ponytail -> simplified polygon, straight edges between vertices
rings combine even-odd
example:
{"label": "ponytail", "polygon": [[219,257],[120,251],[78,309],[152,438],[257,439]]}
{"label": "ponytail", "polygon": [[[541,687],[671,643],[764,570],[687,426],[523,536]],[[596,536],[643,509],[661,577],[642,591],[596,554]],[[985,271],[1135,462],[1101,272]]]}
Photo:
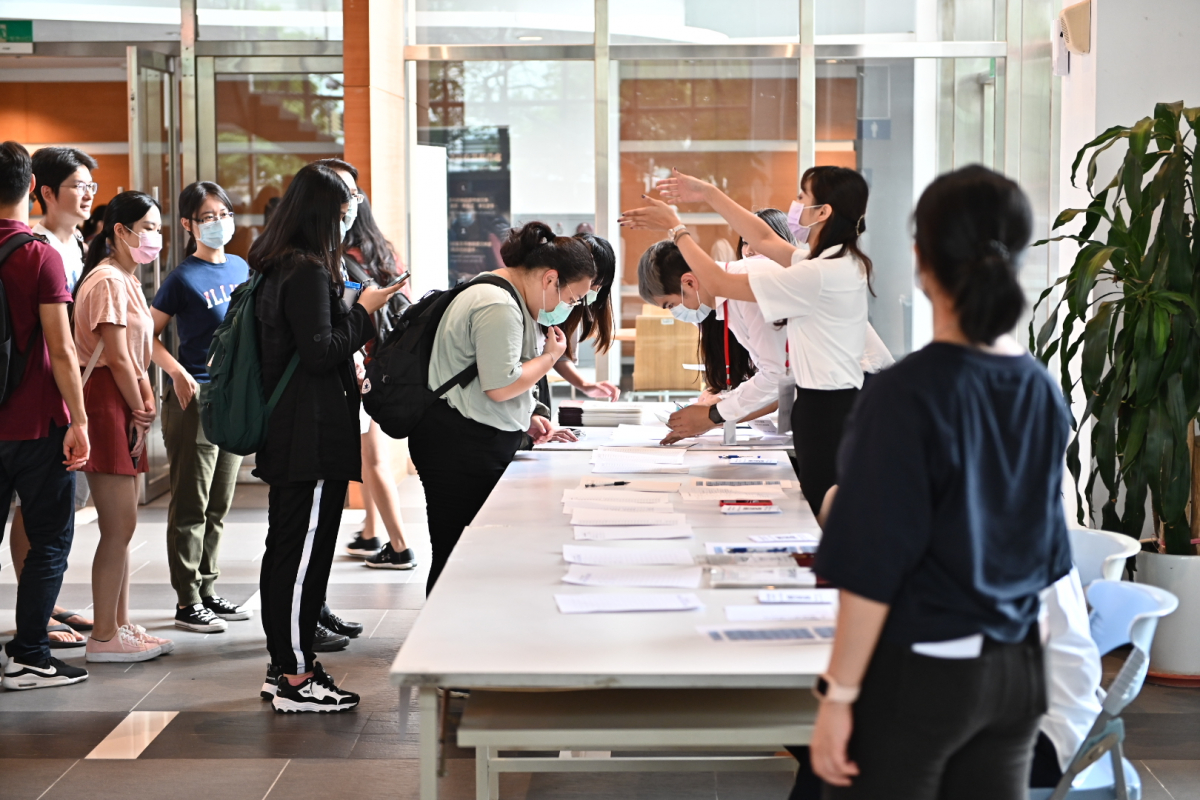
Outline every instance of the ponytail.
{"label": "ponytail", "polygon": [[520,229],[510,229],[508,236],[501,246],[501,257],[506,267],[524,269],[546,268],[556,270],[561,284],[568,284],[583,278],[594,279],[597,275],[597,267],[588,244],[576,237],[558,237],[550,227],[543,222],[529,222]]}
{"label": "ponytail", "polygon": [[1032,233],[1032,213],[1028,199],[1016,183],[984,167],[975,164],[939,177],[923,192],[914,214],[916,243],[922,266],[930,270],[942,288],[952,296],[963,335],[973,343],[993,344],[997,337],[1012,330],[1025,308],[1025,296],[1018,279],[1021,257]]}

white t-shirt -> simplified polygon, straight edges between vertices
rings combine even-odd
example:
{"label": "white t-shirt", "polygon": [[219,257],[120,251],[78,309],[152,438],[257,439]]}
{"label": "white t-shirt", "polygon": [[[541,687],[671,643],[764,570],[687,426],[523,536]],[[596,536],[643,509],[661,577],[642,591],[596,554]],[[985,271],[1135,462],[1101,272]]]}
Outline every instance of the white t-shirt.
{"label": "white t-shirt", "polygon": [[59,254],[62,259],[67,280],[67,290],[72,293],[83,268],[83,253],[81,248],[82,236],[76,231],[69,241],[64,242],[59,239],[39,222],[32,228],[32,232],[46,237],[48,242]]}
{"label": "white t-shirt", "polygon": [[862,360],[865,352],[868,309],[866,270],[854,255],[834,256],[843,249],[835,245],[816,258],[807,258],[807,251],[801,249],[793,253],[793,266],[786,268],[768,260],[751,264],[747,270],[751,287],[765,319],[787,319],[791,366],[797,387],[827,391],[862,387],[863,379]]}
{"label": "white t-shirt", "polygon": [[[787,373],[787,331],[785,326],[776,327],[773,320],[765,319],[758,303],[734,300],[716,297],[716,318],[724,321],[726,302],[728,303],[730,331],[748,352],[756,370],[756,374],[729,392],[723,392],[717,407],[722,418],[736,420],[778,401],[780,388],[791,384],[791,379]],[[730,274],[746,274],[750,265],[767,260],[760,255],[728,263],[723,266]]]}

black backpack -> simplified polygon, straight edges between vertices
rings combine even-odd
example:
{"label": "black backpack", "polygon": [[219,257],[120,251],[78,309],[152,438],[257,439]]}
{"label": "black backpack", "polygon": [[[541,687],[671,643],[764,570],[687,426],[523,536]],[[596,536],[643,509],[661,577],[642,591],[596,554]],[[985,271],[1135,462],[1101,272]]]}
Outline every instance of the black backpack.
{"label": "black backpack", "polygon": [[478,374],[478,364],[473,363],[434,391],[428,388],[429,368],[435,336],[442,317],[453,300],[466,288],[481,284],[489,284],[505,288],[521,307],[522,301],[512,284],[498,276],[482,275],[447,290],[429,292],[418,302],[406,308],[393,331],[384,338],[382,334],[376,341],[371,360],[367,363],[361,391],[363,407],[389,437],[400,439],[409,436],[420,422],[427,409],[455,386],[467,386]]}
{"label": "black backpack", "polygon": [[[12,318],[5,287],[0,280],[0,405],[11,397],[24,375],[27,363],[40,328],[40,317],[36,322],[24,349],[18,348],[15,342]],[[0,265],[19,248],[30,242],[37,241],[45,242],[44,238],[25,233],[18,233],[11,236],[0,248]]]}

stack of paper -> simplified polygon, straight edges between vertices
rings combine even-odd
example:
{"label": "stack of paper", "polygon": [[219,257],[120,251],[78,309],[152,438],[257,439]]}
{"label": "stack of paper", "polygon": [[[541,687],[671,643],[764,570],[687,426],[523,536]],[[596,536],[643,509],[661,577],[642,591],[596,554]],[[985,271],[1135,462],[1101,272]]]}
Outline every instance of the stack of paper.
{"label": "stack of paper", "polygon": [[693,556],[684,548],[645,549],[630,547],[599,547],[563,544],[563,558],[569,563],[596,566],[661,566],[666,565],[689,566],[694,564]]}
{"label": "stack of paper", "polygon": [[797,566],[797,562],[791,554],[785,553],[753,553],[749,554],[708,554],[696,557],[696,563],[708,566],[736,566],[759,567],[786,567]]}
{"label": "stack of paper", "polygon": [[655,539],[689,539],[694,536],[690,525],[682,524],[680,525],[649,525],[631,526],[627,525],[607,526],[575,526],[574,531],[575,539],[597,541],[620,540]]}
{"label": "stack of paper", "polygon": [[685,514],[674,512],[645,511],[639,510],[631,511],[607,509],[579,508],[572,512],[571,524],[589,526],[625,526],[636,525],[659,526],[676,526],[686,524]]}
{"label": "stack of paper", "polygon": [[792,488],[792,481],[768,480],[743,480],[694,478],[684,482],[680,490],[682,498],[689,501],[700,500],[710,501],[715,500],[751,499],[760,498],[784,498],[784,488]]}
{"label": "stack of paper", "polygon": [[699,567],[664,567],[658,568],[572,565],[562,580],[567,583],[589,586],[663,588],[694,589],[699,587],[703,570]]}
{"label": "stack of paper", "polygon": [[801,552],[801,545],[794,543],[755,543],[737,542],[733,543],[711,542],[706,542],[705,547],[706,553],[714,555],[761,554],[787,554]]}
{"label": "stack of paper", "polygon": [[818,551],[820,542],[820,533],[795,532],[797,533],[777,534],[749,535],[750,540],[758,544],[779,544],[794,543],[797,547],[799,552],[812,554]]}
{"label": "stack of paper", "polygon": [[584,594],[556,594],[555,599],[561,614],[596,613],[645,612],[654,611],[680,611],[702,609],[703,605],[695,594],[651,593],[588,593]]}
{"label": "stack of paper", "polygon": [[712,570],[711,583],[714,588],[735,588],[780,586],[785,587],[816,587],[816,576],[810,569],[798,567],[717,567]]}
{"label": "stack of paper", "polygon": [[582,426],[599,427],[615,427],[623,424],[637,426],[641,423],[643,408],[641,404],[591,401],[565,401],[559,405],[559,424],[563,426],[578,427]]}

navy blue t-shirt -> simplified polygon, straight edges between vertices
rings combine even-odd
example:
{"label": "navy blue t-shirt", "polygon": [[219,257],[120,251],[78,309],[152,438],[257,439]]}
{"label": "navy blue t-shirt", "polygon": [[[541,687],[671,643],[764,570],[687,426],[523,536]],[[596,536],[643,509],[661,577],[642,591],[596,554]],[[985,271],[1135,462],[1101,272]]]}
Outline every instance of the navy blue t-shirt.
{"label": "navy blue t-shirt", "polygon": [[847,423],[838,458],[838,490],[815,562],[815,571],[834,585],[891,607],[881,638],[900,644],[944,641],[982,633],[996,641],[1011,643],[1022,640],[1038,616],[1040,591],[1070,571],[1071,557],[1062,498],[1064,453],[1070,431],[1068,412],[1060,390],[1042,364],[1030,356],[1001,356],[947,343],[933,343],[877,375],[861,394]]}
{"label": "navy blue t-shirt", "polygon": [[176,319],[179,341],[179,363],[200,383],[207,383],[209,379],[206,363],[210,344],[215,330],[224,319],[233,290],[248,279],[249,268],[246,262],[238,256],[226,254],[226,263],[216,264],[205,261],[193,255],[188,257],[167,275],[153,302],[154,308]]}

